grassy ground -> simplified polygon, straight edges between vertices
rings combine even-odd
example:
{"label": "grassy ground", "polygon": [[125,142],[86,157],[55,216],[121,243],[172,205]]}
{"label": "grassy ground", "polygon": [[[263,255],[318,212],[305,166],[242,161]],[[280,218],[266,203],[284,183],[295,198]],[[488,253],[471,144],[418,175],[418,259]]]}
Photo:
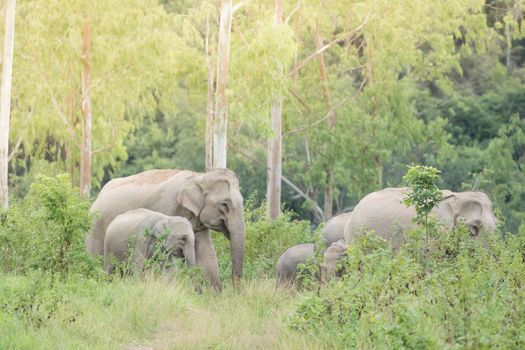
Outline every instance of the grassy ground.
{"label": "grassy ground", "polygon": [[79,279],[60,284],[51,289],[35,287],[34,276],[25,277],[1,275],[0,294],[0,349],[258,349],[311,349],[323,347],[315,339],[311,339],[288,329],[287,318],[294,310],[299,295],[289,292],[275,291],[275,280],[260,279],[245,283],[239,292],[228,286],[219,296],[209,292],[198,294],[188,282],[177,283],[150,277],[143,279],[125,279],[108,282],[96,282]]}

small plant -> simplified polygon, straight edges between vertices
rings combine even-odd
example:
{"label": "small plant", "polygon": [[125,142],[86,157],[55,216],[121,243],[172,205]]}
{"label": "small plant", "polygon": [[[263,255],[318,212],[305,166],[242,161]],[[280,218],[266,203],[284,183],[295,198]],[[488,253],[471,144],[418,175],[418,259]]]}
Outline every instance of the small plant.
{"label": "small plant", "polygon": [[414,206],[416,210],[416,216],[414,220],[417,223],[423,225],[425,232],[425,238],[426,244],[425,253],[426,269],[428,273],[429,236],[430,226],[436,226],[429,223],[429,215],[432,210],[442,199],[442,194],[435,184],[435,183],[439,178],[440,171],[436,168],[417,165],[419,166],[409,166],[409,169],[403,179],[407,181],[410,187],[410,191],[407,196],[403,201],[406,206]]}

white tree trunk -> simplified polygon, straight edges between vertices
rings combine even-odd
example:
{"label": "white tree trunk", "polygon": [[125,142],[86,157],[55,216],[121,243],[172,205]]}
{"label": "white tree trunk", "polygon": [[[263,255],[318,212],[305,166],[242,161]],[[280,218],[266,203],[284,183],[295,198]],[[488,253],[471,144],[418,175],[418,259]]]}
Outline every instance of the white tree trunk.
{"label": "white tree trunk", "polygon": [[[282,163],[282,97],[278,95],[272,103],[271,112],[271,125],[273,136],[268,142],[267,165],[267,192],[268,214],[271,219],[275,219],[280,215],[281,199]],[[283,5],[282,0],[275,0],[275,6],[273,26],[276,27],[282,24],[283,18]]]}
{"label": "white tree trunk", "polygon": [[91,34],[89,24],[86,19],[82,32],[82,42],[83,40],[82,53],[83,68],[81,77],[82,83],[82,98],[81,102],[82,118],[82,137],[81,152],[80,187],[81,195],[84,197],[89,197],[91,186],[92,145],[92,111],[90,91],[91,80],[90,57]]}
{"label": "white tree trunk", "polygon": [[267,170],[267,192],[268,214],[271,219],[275,219],[280,215],[281,197],[281,187],[282,165],[282,102],[281,98],[277,98],[272,104],[271,113],[271,126],[274,136],[268,141]]}
{"label": "white tree trunk", "polygon": [[8,149],[10,116],[10,105],[11,95],[12,73],[14,38],[15,19],[16,11],[16,0],[7,0],[5,27],[4,50],[3,57],[2,80],[0,95],[0,204],[5,208],[9,206],[8,195],[8,159],[9,153]]}
{"label": "white tree trunk", "polygon": [[221,6],[221,10],[219,27],[218,50],[217,56],[218,62],[216,85],[215,112],[213,136],[213,168],[226,168],[227,164],[227,130],[228,108],[228,102],[226,94],[226,90],[228,78],[229,68],[230,44],[232,20],[232,0],[223,0]]}
{"label": "white tree trunk", "polygon": [[214,116],[214,102],[215,80],[215,63],[214,59],[215,45],[215,37],[210,35],[209,26],[209,20],[207,20],[206,47],[207,70],[208,74],[207,85],[208,90],[207,93],[207,101],[205,139],[205,170],[209,171],[213,169],[213,138]]}

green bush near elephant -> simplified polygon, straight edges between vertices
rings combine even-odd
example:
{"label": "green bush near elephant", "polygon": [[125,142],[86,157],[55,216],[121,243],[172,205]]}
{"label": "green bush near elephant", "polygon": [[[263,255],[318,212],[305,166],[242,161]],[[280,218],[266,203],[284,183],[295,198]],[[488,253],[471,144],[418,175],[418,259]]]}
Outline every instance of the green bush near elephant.
{"label": "green bush near elephant", "polygon": [[291,329],[320,338],[332,348],[421,349],[463,348],[472,349],[492,348],[521,349],[525,347],[525,257],[525,226],[518,235],[490,236],[481,241],[472,240],[464,226],[449,232],[443,231],[435,234],[430,256],[429,272],[425,274],[426,262],[421,257],[421,250],[425,245],[425,233],[421,230],[412,233],[413,244],[403,246],[398,253],[394,254],[390,245],[372,233],[363,236],[354,244],[349,247],[343,277],[314,293],[305,295],[290,320]]}
{"label": "green bush near elephant", "polygon": [[7,211],[3,212],[0,222],[0,268],[5,271],[24,273],[36,269],[60,274],[77,273],[84,275],[97,275],[101,273],[100,264],[90,255],[85,252],[84,236],[91,224],[92,219],[89,213],[89,201],[80,198],[78,188],[72,187],[68,175],[64,174],[55,177],[41,176],[30,187],[28,195],[21,201],[12,205]]}

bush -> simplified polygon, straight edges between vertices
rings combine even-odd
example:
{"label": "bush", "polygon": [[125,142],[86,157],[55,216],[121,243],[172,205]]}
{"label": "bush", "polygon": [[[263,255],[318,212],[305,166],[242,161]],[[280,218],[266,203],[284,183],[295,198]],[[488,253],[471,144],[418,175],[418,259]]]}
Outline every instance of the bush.
{"label": "bush", "polygon": [[[362,237],[348,249],[348,256],[345,262],[345,275],[339,280],[333,281],[318,293],[304,297],[290,321],[291,328],[324,338],[336,348],[377,348],[381,349],[406,348],[410,349],[460,347],[475,349],[482,348],[525,348],[525,342],[525,264],[524,260],[525,228],[518,235],[502,238],[493,234],[482,241],[471,240],[465,227],[460,227],[446,235],[436,235],[429,258],[430,271],[425,274],[426,264],[419,250],[412,248],[423,242],[410,246],[403,246],[397,255],[392,253],[391,245],[371,233]],[[413,236],[424,240],[424,232]]]}
{"label": "bush", "polygon": [[[273,278],[275,275],[275,266],[279,257],[285,250],[294,245],[301,243],[312,242],[315,236],[310,227],[309,221],[297,220],[294,213],[290,211],[285,211],[275,220],[270,220],[267,215],[267,208],[266,203],[262,203],[259,207],[255,207],[256,199],[256,193],[246,200],[244,208],[245,212],[246,234],[243,275],[245,279],[252,279],[256,277],[269,277]],[[230,243],[222,234],[217,233],[214,238],[216,248],[221,270],[221,276],[222,280],[226,280],[230,278],[231,274],[231,264]]]}
{"label": "bush", "polygon": [[68,175],[59,175],[55,177],[40,176],[31,186],[28,195],[19,203],[15,203],[3,214],[3,218],[0,224],[0,266],[5,272],[25,272],[36,269],[64,275],[70,272],[88,275],[95,275],[101,273],[100,265],[95,259],[85,252],[84,237],[91,224],[92,219],[89,213],[90,201],[80,198],[78,189],[72,187]]}

